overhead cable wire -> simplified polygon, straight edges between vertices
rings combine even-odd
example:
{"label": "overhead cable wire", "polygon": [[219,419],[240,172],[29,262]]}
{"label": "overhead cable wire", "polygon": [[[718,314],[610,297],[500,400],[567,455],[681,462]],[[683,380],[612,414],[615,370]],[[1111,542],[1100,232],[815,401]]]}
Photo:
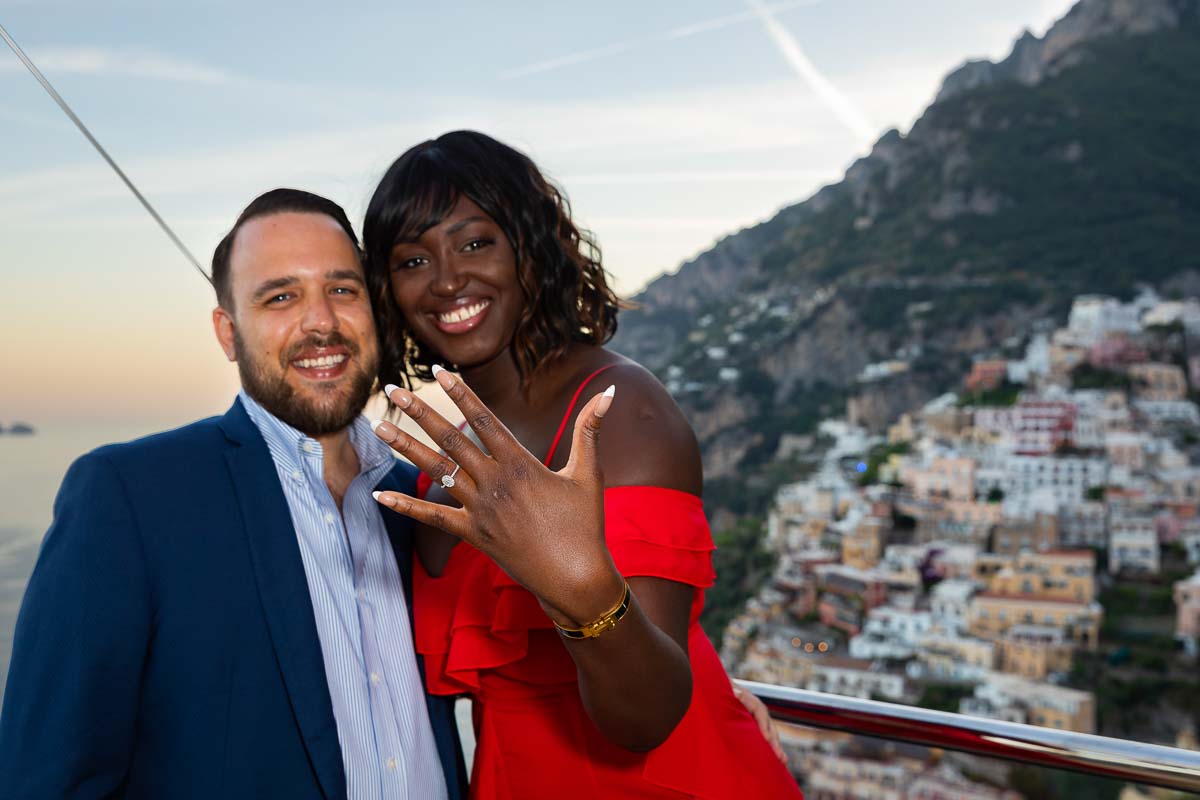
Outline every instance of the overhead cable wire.
{"label": "overhead cable wire", "polygon": [[4,28],[0,24],[0,36],[21,61],[27,69],[69,118],[137,199],[182,254],[210,284],[211,279],[191,252],[147,199],[94,136],[29,57]]}

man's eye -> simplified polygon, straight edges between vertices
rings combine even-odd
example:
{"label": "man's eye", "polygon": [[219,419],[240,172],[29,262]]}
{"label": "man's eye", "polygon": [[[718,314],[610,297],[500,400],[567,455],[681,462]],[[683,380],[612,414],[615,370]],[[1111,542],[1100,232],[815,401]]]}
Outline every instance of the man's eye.
{"label": "man's eye", "polygon": [[281,293],[271,297],[267,300],[267,304],[276,304],[290,299],[291,295],[287,293]]}

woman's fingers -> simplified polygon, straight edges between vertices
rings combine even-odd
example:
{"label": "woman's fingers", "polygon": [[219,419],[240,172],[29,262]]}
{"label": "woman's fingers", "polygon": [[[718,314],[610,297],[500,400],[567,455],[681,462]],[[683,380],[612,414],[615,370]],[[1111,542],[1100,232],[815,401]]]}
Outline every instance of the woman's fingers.
{"label": "woman's fingers", "polygon": [[767,740],[773,751],[780,760],[787,764],[787,756],[781,744],[778,732],[767,708],[753,693],[738,685],[733,683],[733,692],[754,718],[762,734]]}
{"label": "woman's fingers", "polygon": [[[466,435],[413,393],[390,384],[385,391],[390,400],[425,431],[454,465],[461,465],[462,471],[479,480],[491,460]],[[435,480],[440,480],[444,473],[426,472]],[[413,461],[424,470],[424,465]],[[452,464],[449,469],[455,469]]]}
{"label": "woman's fingers", "polygon": [[571,454],[563,471],[570,475],[600,475],[599,465],[598,444],[602,420],[613,402],[615,394],[615,386],[610,385],[604,392],[591,398],[578,415],[574,426]]}
{"label": "woman's fingers", "polygon": [[410,460],[436,483],[445,487],[450,494],[461,502],[466,489],[476,486],[466,469],[459,469],[457,464],[450,458],[435,452],[424,444],[387,421],[380,420],[373,423],[373,427],[377,436],[394,450]]}
{"label": "woman's fingers", "polygon": [[383,506],[420,522],[440,529],[471,543],[472,531],[467,511],[418,499],[405,494],[389,491],[378,491],[373,493],[374,498]]}
{"label": "woman's fingers", "polygon": [[519,453],[528,455],[528,452],[508,429],[462,380],[445,369],[435,365],[433,371],[435,378],[444,391],[463,413],[467,422],[494,458],[503,461],[506,457]]}

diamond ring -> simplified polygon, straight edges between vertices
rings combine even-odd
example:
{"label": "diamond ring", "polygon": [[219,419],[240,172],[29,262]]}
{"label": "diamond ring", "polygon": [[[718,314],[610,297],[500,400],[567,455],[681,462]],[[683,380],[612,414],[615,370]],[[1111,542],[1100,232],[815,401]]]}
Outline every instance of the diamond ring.
{"label": "diamond ring", "polygon": [[460,465],[456,464],[453,472],[442,476],[440,481],[442,486],[448,489],[454,487],[456,482],[454,477],[460,469]]}

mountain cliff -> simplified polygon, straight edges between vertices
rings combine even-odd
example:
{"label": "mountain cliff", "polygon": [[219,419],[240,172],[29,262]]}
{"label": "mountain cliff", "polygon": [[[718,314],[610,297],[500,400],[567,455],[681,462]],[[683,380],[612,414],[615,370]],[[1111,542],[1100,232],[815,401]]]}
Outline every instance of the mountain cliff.
{"label": "mountain cliff", "polygon": [[706,252],[649,285],[623,315],[615,347],[653,369],[667,383],[696,428],[703,447],[710,512],[762,513],[744,495],[777,471],[783,434],[807,432],[823,414],[836,413],[851,396],[866,422],[879,427],[892,415],[955,384],[976,351],[1015,345],[1042,316],[1062,314],[1073,295],[1099,291],[1128,297],[1140,282],[1167,290],[1200,274],[1200,0],[1081,0],[1040,39],[1026,32],[1003,62],[971,61],[950,73],[934,100],[907,134],[891,129],[842,178],[763,223],[728,236]]}

